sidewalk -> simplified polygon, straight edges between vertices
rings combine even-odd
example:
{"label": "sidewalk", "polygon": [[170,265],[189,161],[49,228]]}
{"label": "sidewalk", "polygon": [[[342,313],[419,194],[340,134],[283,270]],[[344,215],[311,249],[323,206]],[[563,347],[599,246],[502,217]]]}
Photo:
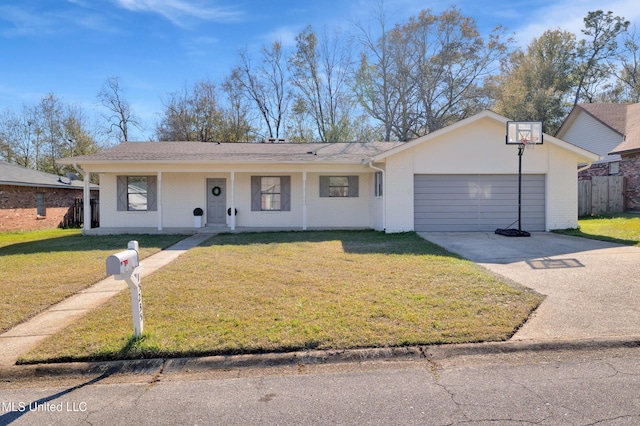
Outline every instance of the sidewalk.
{"label": "sidewalk", "polygon": [[[0,346],[3,350],[0,354],[0,367],[4,367],[14,365],[19,356],[31,349],[44,339],[59,332],[74,321],[91,310],[101,305],[120,292],[128,288],[126,281],[117,281],[111,276],[62,301],[31,319],[14,327],[0,336]],[[191,248],[212,237],[212,234],[201,233],[193,235],[147,258],[142,260],[141,278],[154,272],[172,261]]]}

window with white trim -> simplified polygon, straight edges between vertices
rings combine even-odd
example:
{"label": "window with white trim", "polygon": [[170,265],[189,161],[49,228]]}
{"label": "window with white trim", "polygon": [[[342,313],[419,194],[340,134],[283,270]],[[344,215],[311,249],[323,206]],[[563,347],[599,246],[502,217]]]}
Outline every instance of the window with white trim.
{"label": "window with white trim", "polygon": [[374,196],[377,197],[382,197],[383,193],[383,174],[381,171],[377,171],[374,175]]}

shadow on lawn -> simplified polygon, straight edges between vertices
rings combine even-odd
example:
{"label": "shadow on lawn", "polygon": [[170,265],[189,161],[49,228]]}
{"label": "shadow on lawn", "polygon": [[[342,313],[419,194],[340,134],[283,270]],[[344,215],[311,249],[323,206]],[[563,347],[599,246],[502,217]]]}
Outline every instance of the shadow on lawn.
{"label": "shadow on lawn", "polygon": [[361,254],[379,253],[384,254],[433,255],[459,258],[459,256],[448,251],[441,247],[422,238],[414,232],[387,234],[378,231],[368,230],[332,230],[330,231],[298,231],[255,233],[221,234],[202,243],[200,247],[209,247],[229,245],[243,245],[313,243],[339,241],[346,253]]}
{"label": "shadow on lawn", "polygon": [[129,241],[134,240],[139,242],[140,248],[149,247],[160,247],[165,248],[188,236],[186,235],[182,236],[170,235],[116,235],[96,236],[74,235],[62,236],[20,243],[11,244],[6,246],[0,247],[0,256],[41,253],[73,251],[107,250],[118,251],[125,250]]}

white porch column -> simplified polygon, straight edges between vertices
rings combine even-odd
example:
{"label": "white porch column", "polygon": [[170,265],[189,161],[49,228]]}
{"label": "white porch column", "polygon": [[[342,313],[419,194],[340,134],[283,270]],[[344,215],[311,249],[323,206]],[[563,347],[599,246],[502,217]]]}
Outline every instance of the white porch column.
{"label": "white porch column", "polygon": [[230,175],[231,191],[230,205],[229,226],[231,231],[235,230],[236,223],[235,208],[235,172],[232,171]]}
{"label": "white porch column", "polygon": [[91,175],[89,172],[85,172],[84,174],[83,203],[84,208],[83,217],[84,225],[83,229],[86,231],[91,229],[91,217],[90,192],[90,179]]}
{"label": "white porch column", "polygon": [[157,213],[158,227],[158,231],[163,231],[163,217],[162,186],[162,173],[160,170],[157,175]]}
{"label": "white porch column", "polygon": [[303,171],[302,177],[303,181],[302,190],[303,188],[302,201],[303,201],[302,206],[302,228],[303,230],[307,230],[307,179],[307,172]]}

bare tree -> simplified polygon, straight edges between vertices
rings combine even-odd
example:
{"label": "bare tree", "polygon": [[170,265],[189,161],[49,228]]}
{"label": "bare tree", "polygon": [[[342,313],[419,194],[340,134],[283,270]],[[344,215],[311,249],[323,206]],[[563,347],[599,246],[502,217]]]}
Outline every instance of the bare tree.
{"label": "bare tree", "polygon": [[222,85],[222,89],[226,96],[227,102],[227,107],[223,109],[223,123],[220,131],[222,140],[226,142],[247,142],[252,139],[255,132],[250,120],[250,108],[243,94],[243,89],[237,79],[227,78]]}
{"label": "bare tree", "polygon": [[325,32],[320,40],[312,27],[308,25],[296,38],[296,50],[289,60],[289,66],[293,85],[296,89],[296,107],[298,112],[309,115],[313,123],[320,141],[325,142],[338,142],[347,141],[352,138],[351,129],[352,115],[355,104],[350,89],[350,72],[352,64],[351,51],[345,44],[341,43],[340,34],[336,32],[331,37]]}
{"label": "bare tree", "polygon": [[432,14],[430,10],[422,10],[417,17],[413,17],[391,29],[386,28],[385,10],[381,5],[376,19],[381,33],[377,41],[364,26],[360,25],[362,53],[355,86],[359,101],[373,118],[380,121],[384,127],[385,139],[408,140],[428,133],[460,120],[487,107],[490,101],[489,92],[484,80],[498,68],[500,61],[508,54],[510,39],[504,36],[504,29],[497,27],[489,35],[487,41],[480,35],[473,19],[462,15],[456,7],[452,7],[437,15]]}
{"label": "bare tree", "polygon": [[502,27],[498,27],[491,32],[487,42],[479,33],[473,18],[463,16],[455,6],[437,15],[432,15],[430,11],[422,11],[417,18],[412,18],[401,28],[412,50],[409,59],[417,64],[418,73],[411,76],[416,79],[417,91],[420,104],[420,123],[419,134],[427,134],[470,116],[487,107],[489,98],[484,79],[497,69],[501,60],[508,53],[508,40],[504,40]]}
{"label": "bare tree", "polygon": [[244,97],[252,102],[257,110],[266,129],[267,137],[282,137],[284,132],[284,121],[288,106],[289,98],[285,60],[283,56],[282,43],[276,40],[270,47],[263,47],[261,65],[256,67],[252,64],[250,56],[246,50],[239,52],[239,65],[233,69],[228,79],[230,84],[234,84],[241,92]]}
{"label": "bare tree", "polygon": [[413,134],[417,121],[417,101],[415,81],[409,77],[415,71],[410,63],[406,62],[407,44],[396,38],[402,37],[402,32],[391,33],[387,26],[387,12],[383,2],[379,2],[377,6],[374,19],[378,27],[379,37],[374,36],[369,28],[360,22],[355,24],[360,31],[359,42],[362,49],[359,67],[356,71],[353,89],[360,104],[370,117],[380,122],[383,128],[383,140],[388,141],[395,139],[404,141],[409,139]]}
{"label": "bare tree", "polygon": [[121,85],[119,77],[113,76],[106,80],[97,96],[101,104],[108,112],[103,115],[108,124],[106,127],[106,134],[110,135],[114,135],[118,142],[124,142],[129,141],[131,126],[141,130],[142,126],[138,118],[132,110],[130,103],[126,100],[124,90]]}

